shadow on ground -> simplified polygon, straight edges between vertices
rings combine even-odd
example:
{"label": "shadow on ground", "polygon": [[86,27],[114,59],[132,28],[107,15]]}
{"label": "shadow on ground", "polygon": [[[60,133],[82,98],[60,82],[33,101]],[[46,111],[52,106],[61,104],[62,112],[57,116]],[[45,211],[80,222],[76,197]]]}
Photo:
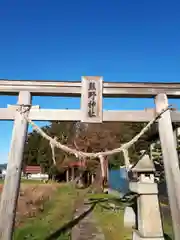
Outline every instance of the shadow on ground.
{"label": "shadow on ground", "polygon": [[165,240],[172,240],[172,238],[166,234],[164,234],[164,236]]}
{"label": "shadow on ground", "polygon": [[[67,223],[61,227],[45,239],[46,240],[55,240],[59,237],[71,230],[75,226],[83,219],[94,210],[95,206],[99,203],[102,208],[109,210],[112,208],[106,205],[103,205],[103,203],[111,201],[115,203],[119,203],[115,197],[115,199],[111,199],[101,198],[102,199],[98,198],[100,199],[89,199],[90,201],[83,204],[87,205],[91,205],[88,210],[83,213],[82,214],[71,221]],[[165,240],[172,240],[172,238],[166,234],[164,234],[164,236]],[[120,201],[121,203],[124,201]],[[130,202],[132,203],[131,200]]]}
{"label": "shadow on ground", "polygon": [[46,240],[54,240],[56,239],[65,233],[70,230],[76,225],[84,218],[89,214],[92,212],[96,205],[96,203],[93,203],[89,209],[83,213],[78,217],[69,222],[57,230],[45,239]]}

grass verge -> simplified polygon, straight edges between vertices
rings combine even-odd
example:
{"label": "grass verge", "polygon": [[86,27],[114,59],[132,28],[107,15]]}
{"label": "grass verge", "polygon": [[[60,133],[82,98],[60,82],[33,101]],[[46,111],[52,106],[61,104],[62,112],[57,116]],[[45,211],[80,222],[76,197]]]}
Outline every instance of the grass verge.
{"label": "grass verge", "polygon": [[[100,194],[98,195],[89,195],[89,198],[93,199],[100,200],[96,207],[95,208],[94,212],[94,216],[97,220],[97,221],[103,232],[105,237],[105,240],[115,240],[119,239],[128,240],[132,239],[132,233],[131,229],[128,229],[124,228],[124,222],[123,224],[124,214],[124,208],[117,197],[115,197],[109,194]],[[102,202],[101,204],[101,199],[108,199],[108,201],[113,202],[115,201],[117,206],[118,201],[120,203],[118,204],[120,208],[115,212],[110,209],[107,208],[108,204],[107,202]]]}
{"label": "grass verge", "polygon": [[104,209],[99,206],[98,205],[95,209],[95,215],[102,230],[104,234],[105,238],[105,240],[118,240],[116,239],[131,240],[132,238],[132,234],[130,230],[124,228],[123,219],[123,211],[121,210],[115,213],[106,209]]}
{"label": "grass verge", "polygon": [[172,222],[170,210],[168,205],[164,206],[166,205],[161,205],[161,213],[163,214],[161,214],[163,226],[163,228],[165,235],[166,238],[164,239],[173,239],[173,235]]}
{"label": "grass verge", "polygon": [[[70,221],[72,220],[74,211],[74,203],[79,196],[79,192],[72,187],[71,185],[63,184],[57,190],[51,200],[45,203],[44,211],[34,218],[28,219],[26,221],[23,225],[16,229],[13,240],[24,240],[22,239],[31,240],[42,240],[49,239],[66,240],[70,239],[69,232],[61,231],[62,227]],[[58,231],[58,236],[54,237],[50,235]]]}

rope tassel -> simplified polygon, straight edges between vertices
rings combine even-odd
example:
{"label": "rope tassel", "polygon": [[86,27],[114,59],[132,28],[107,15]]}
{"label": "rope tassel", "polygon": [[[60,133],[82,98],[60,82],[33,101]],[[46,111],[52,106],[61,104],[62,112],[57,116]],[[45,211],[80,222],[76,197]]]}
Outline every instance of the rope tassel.
{"label": "rope tassel", "polygon": [[105,160],[103,156],[101,154],[99,157],[101,169],[102,178],[105,178],[105,171],[104,166],[105,166],[104,162]]}
{"label": "rope tassel", "polygon": [[[55,166],[56,164],[55,151],[55,147],[53,143],[51,142],[53,141],[50,141],[50,145],[52,153],[52,159]],[[54,137],[55,142],[57,139],[57,137]]]}

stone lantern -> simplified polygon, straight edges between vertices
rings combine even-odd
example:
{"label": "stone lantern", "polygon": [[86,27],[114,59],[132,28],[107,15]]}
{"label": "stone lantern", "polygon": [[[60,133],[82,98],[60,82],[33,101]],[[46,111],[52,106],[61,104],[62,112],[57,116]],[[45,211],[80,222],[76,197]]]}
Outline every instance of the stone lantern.
{"label": "stone lantern", "polygon": [[135,173],[137,177],[136,181],[131,181],[129,185],[129,189],[133,192],[138,194],[137,201],[137,227],[133,231],[133,240],[139,240],[143,239],[150,240],[154,239],[159,240],[164,240],[164,237],[160,212],[158,197],[158,189],[157,185],[154,181],[154,176],[155,168],[153,163],[154,162],[150,160],[149,155],[145,154],[142,157],[135,166],[131,169],[132,173]]}

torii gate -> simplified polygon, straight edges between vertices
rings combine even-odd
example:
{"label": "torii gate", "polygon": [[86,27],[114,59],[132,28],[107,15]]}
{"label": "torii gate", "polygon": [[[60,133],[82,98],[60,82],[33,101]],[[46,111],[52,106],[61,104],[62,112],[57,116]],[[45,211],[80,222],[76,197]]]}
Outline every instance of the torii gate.
{"label": "torii gate", "polygon": [[[180,83],[126,83],[104,82],[102,77],[94,76],[82,77],[82,82],[38,81],[27,81],[5,80],[0,80],[0,93],[6,95],[15,95],[19,94],[17,106],[9,106],[6,108],[0,108],[0,120],[14,120],[14,125],[8,161],[7,173],[1,198],[0,211],[0,239],[4,240],[8,240],[12,239],[19,188],[20,184],[21,168],[23,156],[24,144],[27,134],[27,129],[28,123],[17,110],[18,105],[27,111],[25,113],[31,120],[42,121],[66,121],[99,122],[106,121],[141,122],[149,122],[154,116],[155,112],[160,112],[169,105],[167,97],[180,98]],[[172,122],[180,122],[180,112],[167,110],[158,121],[158,126],[163,155],[170,207],[172,216],[175,240],[180,240],[180,174],[178,158],[176,150],[176,144],[174,138],[172,126]],[[155,97],[156,111],[103,111],[103,105],[102,103],[103,97],[135,97],[139,98],[146,97]],[[81,109],[77,110],[68,110],[40,109],[36,106],[32,106],[28,112],[26,107],[31,105],[31,97],[35,95],[38,96],[64,96],[81,97]]]}

